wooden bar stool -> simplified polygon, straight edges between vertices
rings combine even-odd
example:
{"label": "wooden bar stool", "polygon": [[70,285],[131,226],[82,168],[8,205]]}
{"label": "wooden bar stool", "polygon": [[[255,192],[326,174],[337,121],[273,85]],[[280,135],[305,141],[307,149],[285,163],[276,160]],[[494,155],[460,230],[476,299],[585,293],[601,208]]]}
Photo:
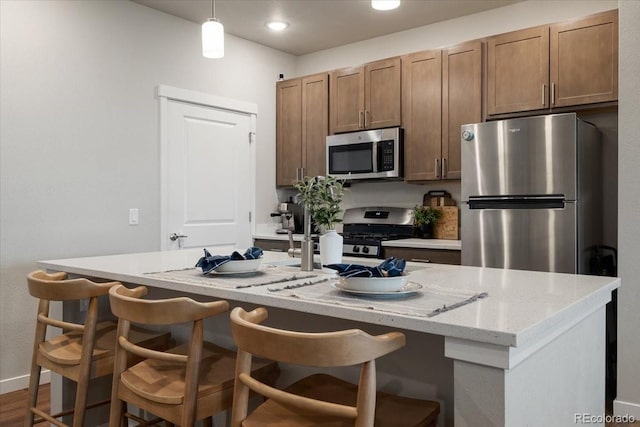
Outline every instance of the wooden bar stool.
{"label": "wooden bar stool", "polygon": [[[112,321],[98,322],[98,297],[107,294],[109,289],[120,282],[96,283],[84,278],[66,280],[67,273],[48,274],[42,271],[33,271],[27,277],[29,293],[40,300],[38,308],[29,387],[29,400],[24,425],[29,427],[36,423],[46,420],[58,426],[65,426],[56,418],[73,413],[73,427],[79,427],[83,425],[85,409],[107,403],[107,401],[87,405],[87,394],[90,379],[112,374],[117,324]],[[56,414],[48,414],[36,408],[40,376],[42,367],[77,382],[75,408]],[[68,301],[89,299],[84,325],[49,318],[50,301]],[[131,339],[158,349],[163,349],[169,346],[170,334],[157,332],[136,328]],[[46,341],[47,326],[59,327],[67,332]],[[41,418],[35,420],[36,415]]]}
{"label": "wooden bar stool", "polygon": [[[267,317],[267,310],[261,307],[249,313],[240,308],[235,308],[231,314],[232,335],[238,348],[235,389],[231,423],[231,427],[252,427],[263,426],[278,427],[291,426],[302,427],[318,425],[336,427],[354,426],[358,427],[381,426],[403,427],[412,426],[436,426],[440,409],[438,402],[399,397],[376,391],[375,359],[401,348],[405,343],[405,335],[396,331],[375,337],[356,329],[324,333],[303,333],[276,329],[260,325]],[[251,375],[249,368],[253,355],[290,364],[315,367],[330,367],[362,365],[358,386],[325,374],[318,374],[307,377],[282,390],[267,385]],[[248,395],[251,390],[269,398],[248,415]]]}
{"label": "wooden bar stool", "polygon": [[[229,311],[228,303],[224,301],[201,303],[185,297],[160,300],[147,300],[139,299],[148,292],[144,286],[133,289],[118,285],[108,290],[112,311],[118,318],[118,341],[112,388],[112,397],[109,427],[119,427],[123,419],[122,402],[130,403],[161,418],[170,423],[186,427],[191,426],[198,420],[205,420],[205,425],[210,425],[212,415],[231,408],[233,399],[235,352],[203,340],[203,319]],[[147,349],[130,341],[130,322],[152,325],[167,325],[190,322],[191,326],[190,340],[187,344],[162,352]],[[246,367],[255,377],[269,384],[273,384],[278,376],[277,363],[256,359],[253,364]],[[147,359],[127,369],[126,354],[134,354]]]}

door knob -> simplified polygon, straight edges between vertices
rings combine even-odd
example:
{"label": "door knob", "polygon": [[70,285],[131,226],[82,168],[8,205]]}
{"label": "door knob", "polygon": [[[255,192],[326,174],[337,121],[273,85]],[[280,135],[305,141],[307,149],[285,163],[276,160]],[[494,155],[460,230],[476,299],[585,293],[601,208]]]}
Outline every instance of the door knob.
{"label": "door knob", "polygon": [[170,234],[169,238],[171,241],[175,241],[179,239],[180,238],[185,238],[189,237],[186,235],[173,233],[171,234]]}

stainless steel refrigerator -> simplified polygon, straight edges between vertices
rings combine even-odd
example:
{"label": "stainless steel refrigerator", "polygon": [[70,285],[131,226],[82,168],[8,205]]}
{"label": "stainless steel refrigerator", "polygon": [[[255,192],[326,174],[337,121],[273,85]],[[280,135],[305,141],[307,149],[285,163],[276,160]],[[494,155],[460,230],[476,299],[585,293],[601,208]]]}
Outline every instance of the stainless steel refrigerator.
{"label": "stainless steel refrigerator", "polygon": [[592,248],[602,243],[602,208],[601,137],[596,127],[578,118],[575,113],[569,113],[503,120],[462,126],[461,131],[462,156],[461,215],[462,265],[571,273],[587,273]]}

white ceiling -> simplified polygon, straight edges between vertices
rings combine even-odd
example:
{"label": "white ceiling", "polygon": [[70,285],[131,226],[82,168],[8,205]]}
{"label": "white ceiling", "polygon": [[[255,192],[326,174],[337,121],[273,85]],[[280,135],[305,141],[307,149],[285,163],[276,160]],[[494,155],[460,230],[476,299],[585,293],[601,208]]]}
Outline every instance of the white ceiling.
{"label": "white ceiling", "polygon": [[[354,42],[372,38],[516,3],[523,0],[402,0],[401,6],[397,10],[383,12],[374,10],[370,7],[370,0],[215,0],[215,15],[224,26],[227,33],[296,55],[301,55]],[[198,23],[206,21],[211,15],[211,0],[131,0],[137,3]],[[290,24],[289,28],[282,32],[273,32],[265,27],[265,22],[270,20],[284,20]]]}

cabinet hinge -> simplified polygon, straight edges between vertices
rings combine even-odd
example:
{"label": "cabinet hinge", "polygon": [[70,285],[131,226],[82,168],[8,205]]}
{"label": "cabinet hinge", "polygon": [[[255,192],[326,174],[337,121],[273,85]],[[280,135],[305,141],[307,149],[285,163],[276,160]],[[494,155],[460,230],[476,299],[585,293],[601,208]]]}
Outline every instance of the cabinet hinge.
{"label": "cabinet hinge", "polygon": [[249,132],[249,144],[253,143],[255,138],[255,132]]}

